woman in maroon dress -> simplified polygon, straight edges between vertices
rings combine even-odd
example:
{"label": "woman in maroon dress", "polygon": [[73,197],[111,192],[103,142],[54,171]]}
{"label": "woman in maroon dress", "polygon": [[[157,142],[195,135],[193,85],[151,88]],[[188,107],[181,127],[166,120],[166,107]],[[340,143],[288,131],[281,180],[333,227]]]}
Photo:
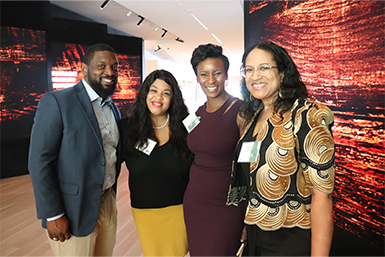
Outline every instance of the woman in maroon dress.
{"label": "woman in maroon dress", "polygon": [[227,57],[222,54],[222,47],[210,44],[201,45],[194,50],[191,62],[199,83],[207,97],[207,102],[196,111],[196,115],[200,118],[200,122],[189,134],[187,140],[189,148],[195,155],[195,159],[190,171],[190,179],[184,197],[184,214],[187,231],[188,242],[191,256],[235,256],[240,244],[240,240],[243,227],[244,211],[244,206],[226,206],[227,195],[231,177],[232,161],[235,147],[240,136],[240,130],[245,122],[238,114],[238,110],[242,103],[239,99],[229,95],[225,89],[229,64]]}

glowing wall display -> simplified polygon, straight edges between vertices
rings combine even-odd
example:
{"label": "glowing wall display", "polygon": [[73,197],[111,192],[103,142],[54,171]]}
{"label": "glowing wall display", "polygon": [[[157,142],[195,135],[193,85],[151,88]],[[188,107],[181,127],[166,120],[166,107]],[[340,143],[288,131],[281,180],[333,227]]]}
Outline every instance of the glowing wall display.
{"label": "glowing wall display", "polygon": [[0,59],[1,65],[1,85],[0,100],[1,108],[0,121],[16,121],[21,119],[27,115],[34,114],[38,101],[47,88],[46,82],[47,78],[46,65],[45,38],[45,32],[36,30],[26,29],[11,27],[0,27],[1,31]]}
{"label": "glowing wall display", "polygon": [[[72,86],[78,82],[83,78],[81,71],[81,60],[88,45],[57,43],[52,43],[52,55],[53,59],[52,70],[52,80],[53,90],[58,90]],[[112,97],[124,116],[128,110],[135,97],[141,82],[140,56],[131,56],[119,53],[117,53],[119,64],[119,77],[116,91]]]}

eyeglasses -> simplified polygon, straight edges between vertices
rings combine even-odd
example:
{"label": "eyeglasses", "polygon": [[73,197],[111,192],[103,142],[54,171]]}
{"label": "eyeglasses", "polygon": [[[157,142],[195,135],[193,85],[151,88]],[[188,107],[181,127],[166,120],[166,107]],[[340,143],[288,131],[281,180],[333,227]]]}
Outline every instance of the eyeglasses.
{"label": "eyeglasses", "polygon": [[262,65],[256,69],[255,69],[252,67],[243,67],[240,69],[240,73],[242,77],[251,77],[254,73],[254,71],[258,71],[256,72],[261,76],[267,76],[273,68],[277,68],[277,66],[273,66],[269,64],[264,64]]}

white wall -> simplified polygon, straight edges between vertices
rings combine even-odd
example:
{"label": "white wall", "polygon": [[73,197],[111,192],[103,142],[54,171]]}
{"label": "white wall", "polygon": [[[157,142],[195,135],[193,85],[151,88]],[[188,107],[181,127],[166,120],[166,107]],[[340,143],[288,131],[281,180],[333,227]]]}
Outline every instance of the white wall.
{"label": "white wall", "polygon": [[[190,112],[194,111],[206,101],[206,97],[196,79],[196,76],[191,66],[192,65],[177,62],[170,60],[160,59],[147,50],[146,50],[144,55],[145,61],[145,65],[143,74],[146,76],[154,70],[157,69],[163,69],[168,71],[172,73],[178,82],[180,87],[187,106]],[[239,68],[231,67],[231,63],[230,61],[229,78],[226,88],[226,91],[231,94],[237,97],[241,96],[240,95],[239,90],[239,82],[241,78],[239,75]]]}

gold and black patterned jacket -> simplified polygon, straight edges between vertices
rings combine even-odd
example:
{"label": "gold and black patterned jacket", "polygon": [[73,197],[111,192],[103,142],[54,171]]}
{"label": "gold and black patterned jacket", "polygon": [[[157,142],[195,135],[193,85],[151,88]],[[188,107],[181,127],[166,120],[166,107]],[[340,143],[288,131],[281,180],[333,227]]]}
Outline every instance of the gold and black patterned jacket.
{"label": "gold and black patterned jacket", "polygon": [[[255,141],[261,141],[261,147],[256,161],[248,164],[251,168],[244,173],[241,164],[237,162],[242,143],[246,134],[251,133],[254,129],[256,122],[251,122],[238,143],[233,163],[232,181],[230,186],[227,205],[236,205],[242,200],[247,199],[248,203],[245,219],[246,224],[255,224],[264,230],[276,230],[282,227],[288,228],[297,226],[306,229],[310,228],[310,214],[311,194],[309,188],[315,188],[326,193],[332,193],[334,186],[334,142],[331,129],[333,123],[334,115],[328,107],[308,100],[297,100],[290,111],[285,113],[282,120],[279,114],[274,114],[262,127],[256,137]],[[257,110],[253,120],[256,120],[261,110]]]}

